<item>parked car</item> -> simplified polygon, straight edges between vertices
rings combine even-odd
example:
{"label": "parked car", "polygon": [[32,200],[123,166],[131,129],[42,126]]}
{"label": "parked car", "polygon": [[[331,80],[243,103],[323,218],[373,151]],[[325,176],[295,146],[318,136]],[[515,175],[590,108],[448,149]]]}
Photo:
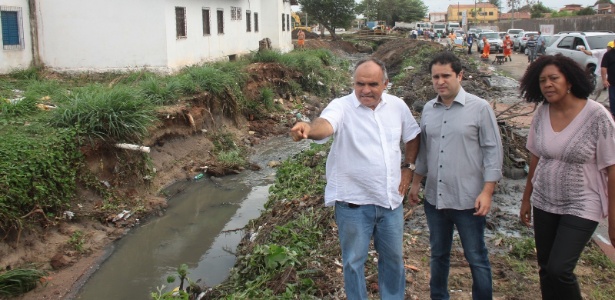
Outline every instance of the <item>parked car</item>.
{"label": "parked car", "polygon": [[485,37],[490,46],[490,52],[502,53],[503,51],[503,42],[498,33],[496,32],[484,32],[479,35],[477,47],[479,52],[482,52],[484,47],[482,38]]}
{"label": "parked car", "polygon": [[535,39],[539,36],[537,31],[523,31],[522,33],[521,31],[513,41],[513,50],[516,51],[518,50],[522,54],[525,50],[527,41],[532,35],[536,38]]}
{"label": "parked car", "polygon": [[615,40],[615,32],[560,32],[552,38],[545,50],[546,54],[549,55],[561,54],[569,57],[586,69],[588,73],[593,75],[595,70],[600,64],[595,57],[587,55],[580,50],[582,46],[587,50],[606,49],[608,42]]}
{"label": "parked car", "polygon": [[525,31],[522,29],[518,29],[510,28],[512,29],[508,29],[506,33],[512,38],[510,39],[512,39],[516,38],[519,33]]}
{"label": "parked car", "polygon": [[502,40],[504,40],[506,35],[507,35],[507,32],[498,32],[499,35]]}

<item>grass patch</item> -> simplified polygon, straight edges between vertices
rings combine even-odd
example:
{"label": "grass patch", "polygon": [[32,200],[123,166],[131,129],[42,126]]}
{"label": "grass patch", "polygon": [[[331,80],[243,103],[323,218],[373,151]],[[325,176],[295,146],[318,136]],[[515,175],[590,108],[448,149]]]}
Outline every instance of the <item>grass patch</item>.
{"label": "grass patch", "polygon": [[54,126],[62,128],[69,128],[74,127],[79,128],[81,134],[92,141],[99,140],[110,142],[119,142],[138,143],[147,134],[147,130],[153,123],[155,119],[153,107],[151,103],[141,98],[131,89],[125,86],[120,86],[109,89],[96,84],[74,91],[70,97],[69,102],[55,110],[50,123]]}
{"label": "grass patch", "polygon": [[0,298],[4,298],[15,297],[34,289],[37,285],[47,274],[46,272],[35,269],[15,269],[4,272],[0,274]]}

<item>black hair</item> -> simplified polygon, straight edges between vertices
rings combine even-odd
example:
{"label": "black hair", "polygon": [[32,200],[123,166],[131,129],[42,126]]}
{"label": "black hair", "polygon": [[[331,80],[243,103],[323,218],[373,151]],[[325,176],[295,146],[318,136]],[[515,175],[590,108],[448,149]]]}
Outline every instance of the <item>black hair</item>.
{"label": "black hair", "polygon": [[444,65],[451,64],[451,67],[455,74],[458,75],[461,73],[462,69],[462,64],[460,59],[450,51],[442,51],[435,56],[429,64],[430,73],[434,64],[440,64]]}
{"label": "black hair", "polygon": [[521,97],[528,102],[537,103],[546,101],[541,91],[539,79],[544,68],[549,65],[555,65],[571,85],[570,92],[575,96],[582,99],[587,99],[596,86],[589,78],[591,76],[577,63],[569,57],[558,54],[555,55],[543,55],[529,65],[520,81],[520,87]]}
{"label": "black hair", "polygon": [[385,64],[384,62],[378,59],[374,58],[364,58],[357,62],[357,63],[354,68],[353,73],[353,78],[359,66],[367,62],[373,62],[377,64],[381,69],[383,73],[383,81],[384,83],[387,79],[388,81],[388,76]]}

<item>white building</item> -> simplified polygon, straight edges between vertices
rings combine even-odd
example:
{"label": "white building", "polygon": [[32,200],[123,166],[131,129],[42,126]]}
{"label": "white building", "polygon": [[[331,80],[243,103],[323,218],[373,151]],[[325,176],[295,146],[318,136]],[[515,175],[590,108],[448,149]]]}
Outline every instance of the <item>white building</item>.
{"label": "white building", "polygon": [[34,65],[41,65],[56,71],[67,72],[90,71],[94,72],[121,71],[145,68],[158,72],[173,72],[185,66],[216,60],[232,59],[258,49],[260,39],[269,38],[273,49],[285,52],[292,50],[291,29],[291,4],[297,4],[295,0],[128,0],[0,0],[0,22],[2,41],[0,53],[0,73],[7,73],[14,69],[22,69]]}

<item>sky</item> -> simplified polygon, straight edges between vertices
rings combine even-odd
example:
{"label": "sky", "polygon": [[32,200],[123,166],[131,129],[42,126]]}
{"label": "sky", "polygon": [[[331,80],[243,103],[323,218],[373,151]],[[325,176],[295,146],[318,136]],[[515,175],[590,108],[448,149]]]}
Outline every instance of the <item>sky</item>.
{"label": "sky", "polygon": [[[475,2],[471,0],[459,0],[459,2],[456,0],[422,0],[428,7],[428,12],[446,12],[449,5],[464,4],[474,4]],[[556,10],[563,8],[567,4],[578,4],[584,7],[589,6],[593,6],[596,0],[541,0],[542,4],[547,7]],[[504,7],[504,12],[508,12],[510,9],[506,4],[507,0],[500,0],[500,1]],[[521,6],[526,5],[525,1],[521,0]]]}

